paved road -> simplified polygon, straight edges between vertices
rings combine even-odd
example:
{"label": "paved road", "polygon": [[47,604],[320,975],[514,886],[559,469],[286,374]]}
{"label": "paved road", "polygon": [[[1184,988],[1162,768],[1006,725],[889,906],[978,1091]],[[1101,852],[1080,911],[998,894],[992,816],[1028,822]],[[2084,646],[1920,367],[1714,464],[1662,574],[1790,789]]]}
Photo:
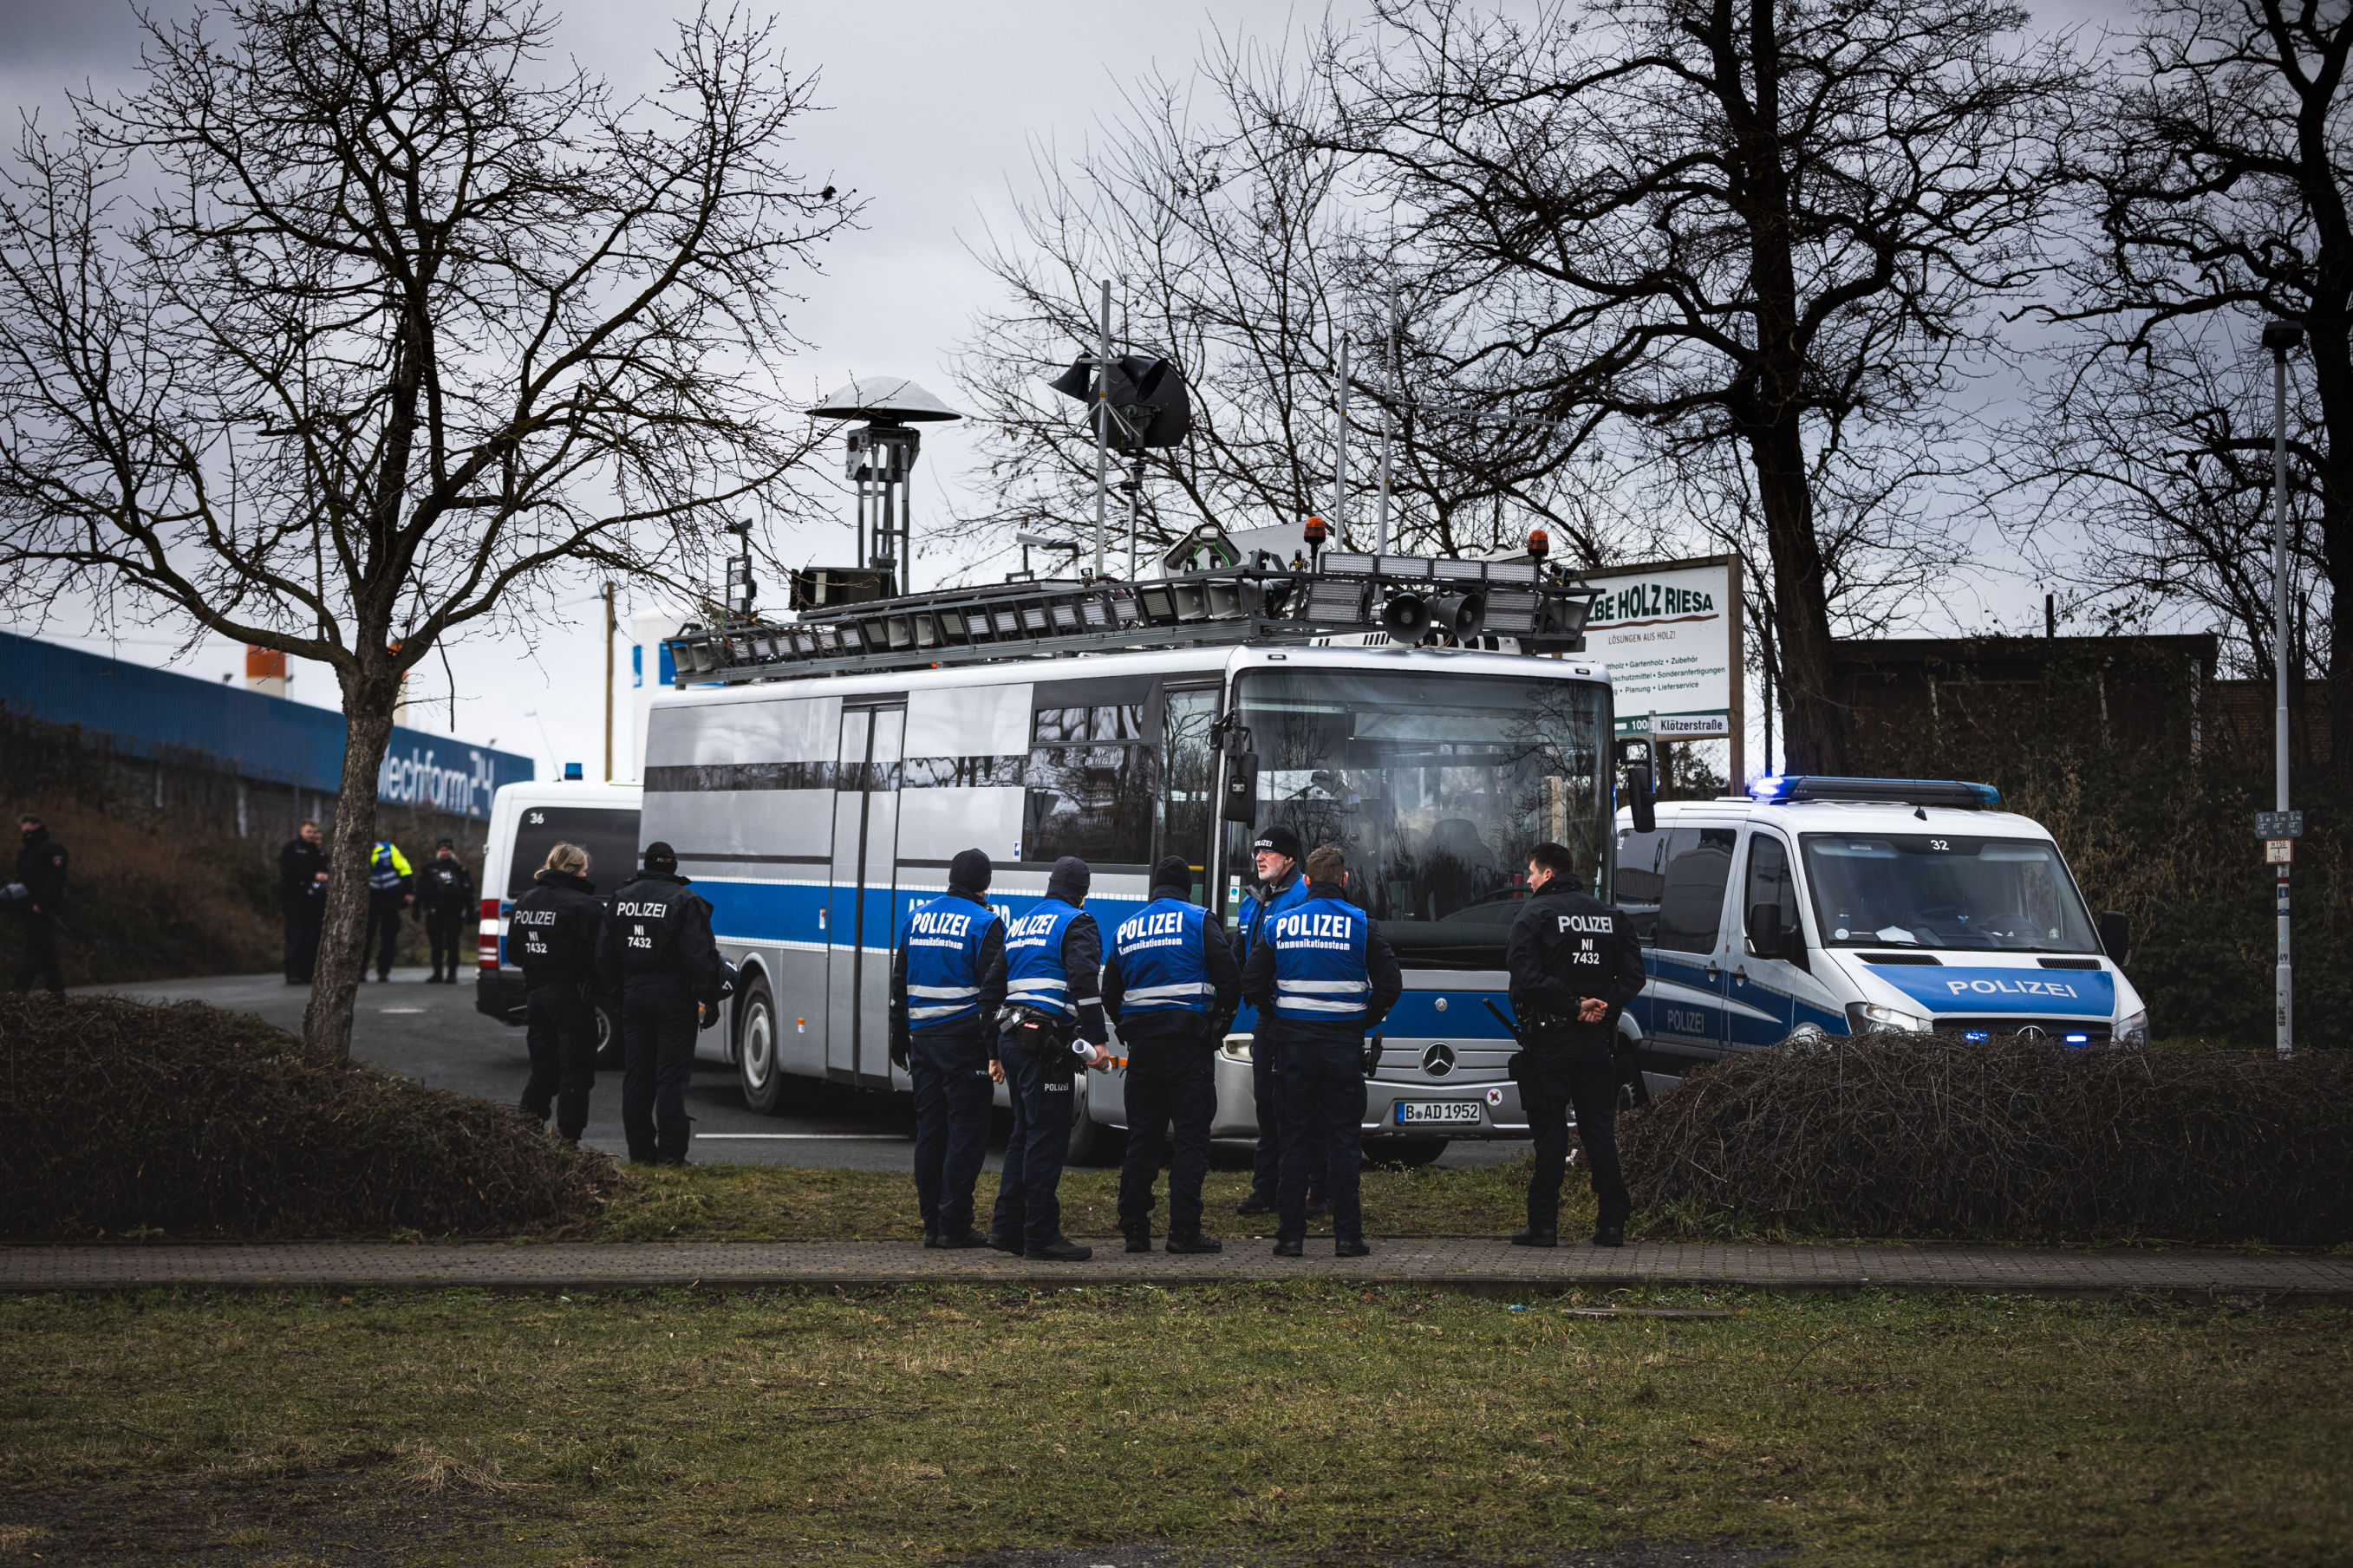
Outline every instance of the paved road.
{"label": "paved road", "polygon": [[1343,1259],[1317,1244],[1301,1260],[1274,1259],[1266,1242],[1231,1239],[1219,1256],[1129,1255],[1099,1239],[1094,1260],[1067,1265],[1028,1261],[985,1251],[938,1253],[909,1242],[473,1244],[311,1243],[0,1247],[0,1290],[39,1290],[156,1286],[347,1289],[355,1287],[569,1289],[604,1287],[950,1283],[1064,1285],[1324,1278],[1365,1282],[1506,1288],[1734,1285],[1783,1290],[1888,1289],[2103,1296],[2135,1290],[2181,1296],[2353,1300],[2353,1258],[2155,1250],[2064,1251],[1956,1247],[1639,1244],[1614,1250],[1584,1246],[1525,1250],[1492,1238],[1375,1238],[1370,1257]]}
{"label": "paved road", "polygon": [[[396,970],[390,984],[363,984],[354,1021],[354,1051],[361,1058],[415,1080],[468,1095],[512,1103],[529,1075],[523,1031],[478,1014],[471,978],[453,986],[429,984],[424,968]],[[696,1136],[691,1158],[702,1161],[877,1169],[906,1169],[910,1157],[911,1110],[906,1098],[854,1093],[828,1085],[818,1096],[815,1114],[771,1118],[756,1115],[743,1106],[734,1069],[698,1064],[687,1098]],[[196,999],[298,1031],[309,991],[269,975],[214,977],[90,988],[148,1000]],[[600,1072],[585,1142],[617,1155],[626,1152],[619,1122],[619,1073]],[[1456,1143],[1440,1163],[1451,1165],[1485,1164],[1509,1157],[1525,1143]],[[1248,1146],[1219,1144],[1213,1158],[1220,1167],[1247,1164]],[[1008,1117],[998,1112],[989,1166],[997,1169]]]}

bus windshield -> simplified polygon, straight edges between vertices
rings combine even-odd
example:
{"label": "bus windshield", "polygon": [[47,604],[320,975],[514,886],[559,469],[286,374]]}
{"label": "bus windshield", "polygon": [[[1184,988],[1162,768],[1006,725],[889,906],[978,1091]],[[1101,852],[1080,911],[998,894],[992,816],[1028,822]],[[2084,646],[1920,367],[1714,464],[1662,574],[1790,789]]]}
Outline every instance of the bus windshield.
{"label": "bus windshield", "polygon": [[2046,841],[1910,835],[1823,834],[1802,837],[1804,858],[1822,936],[1831,945],[1913,946],[1950,950],[2002,950],[2091,954],[2099,951],[2093,923],[2055,846]]}
{"label": "bus windshield", "polygon": [[[1240,679],[1236,704],[1260,765],[1257,826],[1288,825],[1308,847],[1338,844],[1347,856],[1351,897],[1368,910],[1407,968],[1502,969],[1508,926],[1525,893],[1525,858],[1532,846],[1550,839],[1572,850],[1581,885],[1591,890],[1607,853],[1609,799],[1605,765],[1608,692],[1599,683],[1551,679],[1308,668],[1295,671],[1252,669]],[[1229,887],[1250,883],[1250,831],[1236,827],[1229,837]]]}

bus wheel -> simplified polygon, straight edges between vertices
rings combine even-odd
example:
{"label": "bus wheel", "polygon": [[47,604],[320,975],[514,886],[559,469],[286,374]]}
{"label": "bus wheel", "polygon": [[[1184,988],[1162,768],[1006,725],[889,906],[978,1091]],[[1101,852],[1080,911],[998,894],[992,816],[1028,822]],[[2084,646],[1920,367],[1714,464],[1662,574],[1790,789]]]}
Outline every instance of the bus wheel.
{"label": "bus wheel", "polygon": [[596,1044],[595,1061],[599,1069],[618,1070],[624,1066],[624,1045],[621,1026],[617,1014],[601,1004],[593,1005]]}
{"label": "bus wheel", "polygon": [[778,1115],[785,1110],[786,1077],[780,1065],[778,1033],[774,1007],[765,981],[753,979],[739,1010],[736,1043],[740,1080],[746,1107],[759,1114]]}
{"label": "bus wheel", "polygon": [[1449,1145],[1449,1140],[1437,1138],[1385,1138],[1366,1141],[1363,1145],[1363,1163],[1368,1169],[1409,1169],[1430,1165],[1444,1153]]}
{"label": "bus wheel", "polygon": [[1124,1157],[1125,1132],[1091,1119],[1085,1081],[1088,1075],[1082,1073],[1080,1086],[1073,1097],[1073,1121],[1065,1159],[1072,1166],[1101,1167],[1116,1164]]}

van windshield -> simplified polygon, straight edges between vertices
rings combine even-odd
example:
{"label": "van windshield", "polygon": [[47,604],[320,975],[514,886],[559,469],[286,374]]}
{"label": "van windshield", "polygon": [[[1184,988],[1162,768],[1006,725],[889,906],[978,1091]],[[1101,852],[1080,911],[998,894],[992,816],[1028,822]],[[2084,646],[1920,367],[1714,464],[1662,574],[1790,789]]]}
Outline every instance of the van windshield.
{"label": "van windshield", "polygon": [[[1501,969],[1510,922],[1525,895],[1525,856],[1536,842],[1556,841],[1572,850],[1581,885],[1593,888],[1608,847],[1607,692],[1599,684],[1551,679],[1308,668],[1246,671],[1239,684],[1237,706],[1260,763],[1258,826],[1290,826],[1309,847],[1334,843],[1346,853],[1351,896],[1367,909],[1406,967]],[[1229,841],[1229,877],[1249,885],[1249,832],[1236,831]]]}
{"label": "van windshield", "polygon": [[565,841],[585,848],[591,858],[587,877],[599,894],[609,895],[633,874],[638,865],[640,811],[623,807],[530,805],[519,811],[504,898],[512,901],[533,887],[534,877],[555,845]]}
{"label": "van windshield", "polygon": [[1911,946],[1952,950],[1998,950],[2090,954],[2099,951],[2092,921],[2055,846],[2046,841],[1923,836],[1809,835],[1800,840],[1822,938],[1832,945]]}

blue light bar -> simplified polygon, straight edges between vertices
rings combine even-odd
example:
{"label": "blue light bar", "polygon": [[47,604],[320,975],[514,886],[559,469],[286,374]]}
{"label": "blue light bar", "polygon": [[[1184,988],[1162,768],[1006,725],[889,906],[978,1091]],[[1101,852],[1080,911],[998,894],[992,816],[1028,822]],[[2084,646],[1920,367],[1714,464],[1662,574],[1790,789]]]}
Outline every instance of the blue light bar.
{"label": "blue light bar", "polygon": [[2000,804],[2000,791],[1991,784],[1957,781],[1839,777],[1814,775],[1768,775],[1754,782],[1747,792],[1755,801],[1782,804],[1813,801],[1943,806],[1968,810],[1998,809]]}
{"label": "blue light bar", "polygon": [[1991,1038],[1989,1032],[1981,1030],[1972,1030],[1963,1032],[1963,1039],[1974,1043],[1985,1043]]}
{"label": "blue light bar", "polygon": [[2069,1033],[2063,1037],[2065,1043],[2072,1045],[2084,1045],[2089,1043],[2091,1037],[2085,1033]]}

